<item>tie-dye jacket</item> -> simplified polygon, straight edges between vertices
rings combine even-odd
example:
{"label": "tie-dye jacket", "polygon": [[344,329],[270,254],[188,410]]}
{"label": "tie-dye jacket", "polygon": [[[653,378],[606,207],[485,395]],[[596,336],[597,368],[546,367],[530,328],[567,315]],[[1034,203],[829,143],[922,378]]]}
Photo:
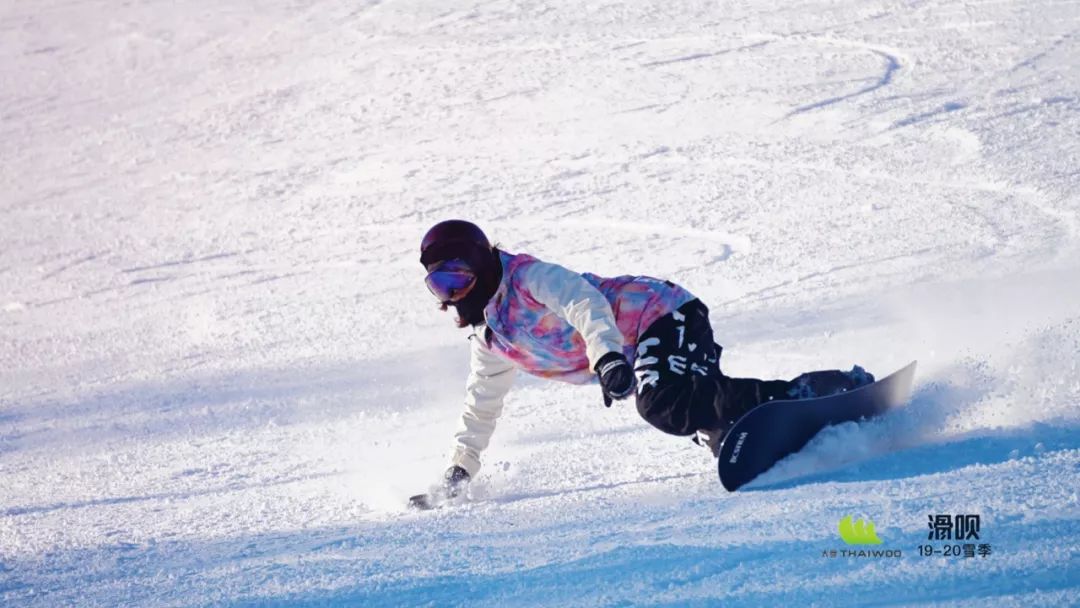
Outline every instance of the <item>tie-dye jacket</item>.
{"label": "tie-dye jacket", "polygon": [[596,381],[593,366],[607,352],[621,352],[633,363],[639,336],[656,320],[695,298],[688,291],[670,282],[643,276],[622,276],[606,278],[589,273],[577,274],[559,265],[543,262],[529,255],[500,252],[504,275],[500,285],[484,311],[486,324],[471,340],[470,374],[466,386],[465,410],[456,436],[452,461],[474,475],[480,467],[479,454],[487,447],[516,370],[543,377],[580,384]]}

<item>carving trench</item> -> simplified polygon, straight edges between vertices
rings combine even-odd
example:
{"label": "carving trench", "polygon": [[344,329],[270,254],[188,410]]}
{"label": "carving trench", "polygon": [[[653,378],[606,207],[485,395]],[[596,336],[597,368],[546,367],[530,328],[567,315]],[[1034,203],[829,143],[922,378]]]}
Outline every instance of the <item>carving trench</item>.
{"label": "carving trench", "polygon": [[896,56],[877,49],[868,49],[885,59],[884,71],[878,80],[869,86],[848,94],[834,97],[799,107],[788,113],[784,118],[789,118],[796,115],[825,107],[857,97],[871,93],[891,83],[895,73],[901,68],[901,64]]}

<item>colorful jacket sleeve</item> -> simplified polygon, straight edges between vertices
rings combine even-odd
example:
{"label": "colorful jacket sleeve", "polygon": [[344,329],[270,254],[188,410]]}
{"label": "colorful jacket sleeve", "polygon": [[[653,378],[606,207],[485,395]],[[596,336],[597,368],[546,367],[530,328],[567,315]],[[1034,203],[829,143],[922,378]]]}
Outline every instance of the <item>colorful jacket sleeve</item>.
{"label": "colorful jacket sleeve", "polygon": [[608,352],[623,352],[624,339],[619,329],[611,306],[603,294],[579,274],[559,265],[543,262],[535,262],[524,270],[523,284],[535,299],[568,323],[582,336],[586,345],[586,354],[591,369],[595,368],[597,361]]}
{"label": "colorful jacket sleeve", "polygon": [[489,444],[497,420],[501,414],[505,397],[512,385],[515,374],[515,367],[511,362],[497,355],[484,345],[481,335],[473,335],[470,340],[470,372],[466,385],[465,409],[455,435],[452,459],[452,463],[465,469],[474,477],[481,467],[480,454]]}

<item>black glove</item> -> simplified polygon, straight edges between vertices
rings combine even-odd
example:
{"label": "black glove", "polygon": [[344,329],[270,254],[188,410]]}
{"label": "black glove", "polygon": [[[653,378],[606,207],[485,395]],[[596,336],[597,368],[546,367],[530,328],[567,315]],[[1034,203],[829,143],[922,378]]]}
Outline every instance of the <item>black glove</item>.
{"label": "black glove", "polygon": [[411,508],[419,510],[428,510],[433,509],[464,493],[470,480],[470,475],[465,469],[455,464],[446,470],[443,477],[443,484],[441,490],[435,489],[428,493],[411,496],[408,503]]}
{"label": "black glove", "polygon": [[469,483],[471,478],[468,472],[463,468],[457,465],[453,465],[446,470],[444,474],[443,486],[447,498],[455,498],[465,491]]}
{"label": "black glove", "polygon": [[605,406],[610,407],[613,400],[619,400],[627,398],[634,392],[636,381],[633,371],[626,357],[620,353],[612,351],[606,354],[597,361],[594,371],[598,374]]}

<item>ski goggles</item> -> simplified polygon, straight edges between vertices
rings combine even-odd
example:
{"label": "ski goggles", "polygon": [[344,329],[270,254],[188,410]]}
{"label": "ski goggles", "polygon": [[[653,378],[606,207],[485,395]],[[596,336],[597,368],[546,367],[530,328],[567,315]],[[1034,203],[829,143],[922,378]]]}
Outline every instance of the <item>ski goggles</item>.
{"label": "ski goggles", "polygon": [[459,301],[469,293],[476,283],[477,279],[475,273],[467,263],[460,259],[454,259],[441,262],[434,267],[425,278],[425,282],[428,288],[442,303],[447,304]]}

